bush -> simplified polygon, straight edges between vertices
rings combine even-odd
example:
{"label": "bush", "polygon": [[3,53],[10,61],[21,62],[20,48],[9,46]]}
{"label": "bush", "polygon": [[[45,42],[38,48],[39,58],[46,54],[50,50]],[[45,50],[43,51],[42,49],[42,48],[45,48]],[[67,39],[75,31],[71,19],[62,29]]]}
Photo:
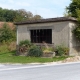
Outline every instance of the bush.
{"label": "bush", "polygon": [[31,42],[28,40],[22,40],[24,41],[20,41],[19,46],[31,46]]}
{"label": "bush", "polygon": [[32,43],[28,40],[22,40],[24,41],[20,41],[19,46],[19,51],[21,54],[27,52],[30,48],[32,45]]}
{"label": "bush", "polygon": [[77,27],[72,31],[75,36],[79,41],[80,39],[80,25],[77,25],[79,26],[75,26]]}
{"label": "bush", "polygon": [[0,53],[5,53],[10,52],[16,50],[16,42],[12,42],[8,43],[4,41],[4,42],[0,44]]}
{"label": "bush", "polygon": [[10,40],[11,41],[17,40],[16,39],[16,32],[10,29],[9,25],[5,23],[4,24],[3,26],[0,30],[0,42],[1,44],[4,40],[6,42]]}
{"label": "bush", "polygon": [[57,46],[56,49],[56,54],[57,56],[61,56],[68,55],[69,50],[70,49],[62,45],[59,46]]}
{"label": "bush", "polygon": [[42,50],[44,52],[54,52],[54,49],[51,47],[47,48],[43,47]]}
{"label": "bush", "polygon": [[0,53],[4,53],[7,52],[5,53],[9,52],[8,47],[6,44],[4,45],[0,45]]}
{"label": "bush", "polygon": [[36,46],[32,46],[29,51],[28,54],[28,56],[38,57],[42,56],[42,52],[43,53],[41,49],[40,48]]}

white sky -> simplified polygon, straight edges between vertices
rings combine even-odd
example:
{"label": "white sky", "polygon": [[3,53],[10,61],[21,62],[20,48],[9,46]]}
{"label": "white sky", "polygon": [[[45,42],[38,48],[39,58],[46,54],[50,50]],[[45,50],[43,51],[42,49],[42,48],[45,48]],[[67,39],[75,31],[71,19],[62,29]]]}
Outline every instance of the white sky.
{"label": "white sky", "polygon": [[42,16],[44,18],[49,18],[58,17],[62,17],[65,11],[66,6],[68,6],[69,5],[71,0],[0,0],[0,7],[4,8],[17,10],[18,9],[26,9],[24,10],[29,11],[33,13],[34,14],[38,14]]}

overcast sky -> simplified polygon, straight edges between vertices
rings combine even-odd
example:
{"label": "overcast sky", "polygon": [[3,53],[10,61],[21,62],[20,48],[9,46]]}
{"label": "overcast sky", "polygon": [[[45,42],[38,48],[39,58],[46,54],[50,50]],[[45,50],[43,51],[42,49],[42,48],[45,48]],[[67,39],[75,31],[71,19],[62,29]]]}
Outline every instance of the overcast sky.
{"label": "overcast sky", "polygon": [[40,15],[44,18],[49,18],[58,17],[62,17],[66,7],[67,6],[69,5],[71,0],[0,0],[0,7],[4,8],[17,10],[18,9],[26,9],[24,10],[29,11],[33,13],[34,14],[39,14]]}

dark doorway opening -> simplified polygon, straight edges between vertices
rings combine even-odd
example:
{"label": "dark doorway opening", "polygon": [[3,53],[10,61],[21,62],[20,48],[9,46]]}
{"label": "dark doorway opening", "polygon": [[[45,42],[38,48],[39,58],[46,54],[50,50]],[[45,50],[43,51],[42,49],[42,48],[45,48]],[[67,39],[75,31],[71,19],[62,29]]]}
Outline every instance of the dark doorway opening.
{"label": "dark doorway opening", "polygon": [[34,30],[30,30],[31,38],[31,42],[34,43],[42,43],[43,41],[47,43],[50,43],[51,45],[52,41],[52,29],[38,29]]}

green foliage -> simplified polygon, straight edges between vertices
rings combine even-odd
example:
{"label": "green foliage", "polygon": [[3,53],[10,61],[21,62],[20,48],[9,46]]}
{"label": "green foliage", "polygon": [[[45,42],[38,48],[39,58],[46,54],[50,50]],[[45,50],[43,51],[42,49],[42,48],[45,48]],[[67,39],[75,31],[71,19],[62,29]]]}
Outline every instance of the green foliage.
{"label": "green foliage", "polygon": [[25,21],[31,19],[41,19],[41,16],[38,15],[38,16],[33,15],[30,11],[27,11],[23,9],[15,10],[9,9],[11,10],[7,9],[0,8],[0,21],[12,22],[16,22]]}
{"label": "green foliage", "polygon": [[13,10],[4,9],[0,8],[0,21],[13,22],[15,17],[15,11]]}
{"label": "green foliage", "polygon": [[4,45],[0,45],[0,53],[2,53],[9,52],[8,47],[5,43]]}
{"label": "green foliage", "polygon": [[20,40],[19,47],[19,52],[20,54],[24,54],[25,52],[29,52],[28,51],[33,44],[28,40],[22,40],[21,42]]}
{"label": "green foliage", "polygon": [[51,47],[47,48],[43,47],[42,50],[44,52],[53,52],[55,50]]}
{"label": "green foliage", "polygon": [[73,31],[73,32],[77,39],[78,38],[80,41],[80,0],[71,0],[71,2],[69,6],[67,7],[68,13],[69,14],[71,14],[71,16],[77,18],[78,23],[76,27]]}
{"label": "green foliage", "polygon": [[55,55],[60,56],[68,55],[69,50],[70,49],[62,45],[60,45],[56,47],[56,50],[57,54]]}
{"label": "green foliage", "polygon": [[16,50],[16,42],[8,42],[2,41],[4,42],[0,43],[0,53],[5,53]]}
{"label": "green foliage", "polygon": [[76,27],[73,31],[73,33],[78,40],[80,40],[80,9],[76,9],[77,15],[77,20],[78,22]]}
{"label": "green foliage", "polygon": [[33,20],[41,19],[42,17],[39,15],[34,15],[33,18]]}
{"label": "green foliage", "polygon": [[74,34],[76,38],[80,40],[80,27],[79,26],[77,27],[73,30],[73,34]]}
{"label": "green foliage", "polygon": [[78,27],[80,27],[80,9],[77,9],[76,11],[77,13],[77,15],[78,25],[79,23]]}
{"label": "green foliage", "polygon": [[80,0],[71,0],[71,2],[69,6],[67,8],[69,15],[70,13],[72,17],[74,17],[78,18],[77,12],[77,8],[79,12],[80,8]]}
{"label": "green foliage", "polygon": [[31,44],[32,43],[28,40],[22,40],[24,41],[20,41],[19,46],[30,46]]}
{"label": "green foliage", "polygon": [[12,41],[16,39],[15,32],[10,29],[8,24],[5,23],[1,29],[0,30],[0,42],[6,41],[4,42],[11,41]]}
{"label": "green foliage", "polygon": [[28,57],[22,56],[18,56],[12,55],[17,52],[13,51],[10,51],[12,52],[5,52],[4,54],[0,52],[0,63],[19,63],[23,64],[30,63],[37,63],[35,62],[43,63],[47,62],[60,61],[65,59],[68,58],[64,56],[63,58],[63,56],[51,58],[47,58],[35,57]]}
{"label": "green foliage", "polygon": [[29,51],[28,54],[28,56],[38,57],[42,56],[43,52],[42,51],[39,47],[36,46],[32,46]]}

